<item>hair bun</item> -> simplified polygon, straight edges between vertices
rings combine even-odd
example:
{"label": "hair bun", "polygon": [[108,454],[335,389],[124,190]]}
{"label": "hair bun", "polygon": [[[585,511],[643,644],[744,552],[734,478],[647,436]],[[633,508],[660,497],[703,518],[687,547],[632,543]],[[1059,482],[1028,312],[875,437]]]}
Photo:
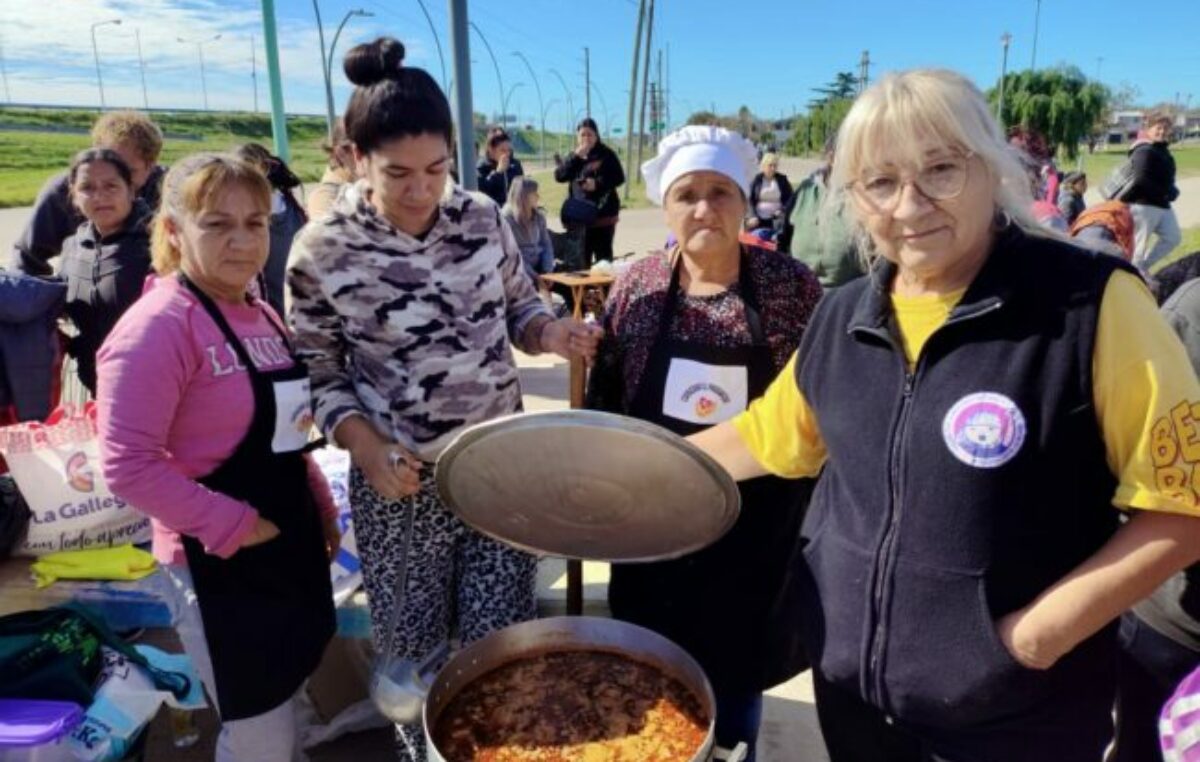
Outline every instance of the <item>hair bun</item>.
{"label": "hair bun", "polygon": [[396,78],[401,70],[405,54],[405,47],[399,40],[389,37],[382,37],[373,42],[357,45],[345,54],[343,66],[344,72],[349,81],[357,86],[371,86],[383,80]]}

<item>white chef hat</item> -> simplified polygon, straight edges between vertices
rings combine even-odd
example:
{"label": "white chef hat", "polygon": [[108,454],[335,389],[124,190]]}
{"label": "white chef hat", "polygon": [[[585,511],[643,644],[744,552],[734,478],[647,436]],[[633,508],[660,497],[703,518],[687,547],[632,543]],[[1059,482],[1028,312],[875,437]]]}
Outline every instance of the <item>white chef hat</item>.
{"label": "white chef hat", "polygon": [[698,171],[712,171],[725,175],[738,185],[744,196],[749,197],[749,185],[757,170],[757,152],[753,145],[739,134],[717,126],[688,125],[670,134],[660,141],[657,156],[642,165],[642,172],[645,179],[647,198],[661,206],[669,186],[683,175]]}

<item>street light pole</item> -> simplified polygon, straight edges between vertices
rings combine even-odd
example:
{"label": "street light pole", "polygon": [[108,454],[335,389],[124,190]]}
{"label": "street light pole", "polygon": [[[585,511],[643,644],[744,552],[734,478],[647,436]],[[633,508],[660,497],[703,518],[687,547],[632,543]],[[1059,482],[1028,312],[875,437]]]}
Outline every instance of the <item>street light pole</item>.
{"label": "street light pole", "polygon": [[438,33],[430,15],[423,1],[424,0],[416,0],[425,17],[435,42],[438,53],[442,77],[441,80],[443,89],[446,90],[447,95],[449,95],[449,87],[447,83],[446,68],[443,52]]}
{"label": "street light pole", "polygon": [[1012,39],[1012,35],[1005,31],[1001,38],[1003,51],[1002,58],[1002,67],[996,117],[1002,129],[1005,127],[1004,112],[1004,104],[1006,84],[1006,78],[1007,60],[1009,48]]}
{"label": "street light pole", "polygon": [[177,38],[177,41],[184,44],[188,44],[194,42],[197,48],[199,61],[202,87],[203,107],[206,112],[209,108],[207,93],[205,62],[203,52],[203,44],[221,39],[222,35],[219,33],[210,38],[191,41],[181,38]]}
{"label": "street light pole", "polygon": [[[542,106],[541,111],[541,120],[543,140],[543,162],[545,162],[544,149],[545,126],[547,113],[559,100],[555,98]],[[562,148],[561,143],[561,134],[559,140],[559,152],[561,153]]]}
{"label": "street light pole", "polygon": [[316,18],[321,60],[321,69],[324,81],[325,89],[327,125],[327,137],[332,140],[335,118],[332,91],[330,80],[327,49],[325,43],[323,27],[318,0],[311,0]]}
{"label": "street light pole", "polygon": [[334,102],[332,90],[332,68],[336,46],[341,33],[351,17],[357,16],[366,18],[373,17],[374,13],[361,9],[349,10],[343,17],[337,28],[330,44],[324,65],[324,74],[326,90],[330,136],[332,139],[333,125],[336,120],[336,114],[334,110]]}
{"label": "street light pole", "polygon": [[[477,34],[483,43],[493,63],[498,82],[499,90],[499,94],[501,101],[501,110],[505,109],[503,103],[505,94],[505,90],[499,64],[486,38],[478,26],[473,21],[468,24]],[[500,117],[501,127],[505,124],[507,115],[501,112]]]}
{"label": "street light pole", "polygon": [[539,151],[542,162],[545,163],[545,109],[540,84],[532,67],[527,58],[520,51],[513,51],[512,55],[519,58],[523,62],[527,69],[533,80],[538,99],[539,109],[539,115],[541,113]]}
{"label": "street light pole", "polygon": [[7,75],[7,73],[4,56],[3,43],[3,39],[0,37],[0,79],[2,79],[5,93],[5,103],[10,103],[12,102]]}
{"label": "street light pole", "polygon": [[100,101],[100,108],[102,112],[106,107],[105,101],[103,83],[96,36],[96,29],[101,26],[112,24],[117,25],[121,24],[121,19],[112,19],[91,24],[91,39],[93,47]]}
{"label": "street light pole", "polygon": [[[569,117],[573,117],[575,113],[572,96],[564,78],[557,70],[552,68],[548,70],[559,82],[564,92],[566,99],[566,104],[568,108]],[[574,126],[569,124],[568,131]]]}
{"label": "street light pole", "polygon": [[140,40],[140,29],[135,28],[135,35],[143,93],[144,103],[144,108],[149,111],[148,92],[146,81],[144,59]]}
{"label": "street light pole", "polygon": [[512,93],[524,85],[525,84],[519,81],[514,83],[505,95],[502,104],[502,115],[508,115],[508,107]]}
{"label": "street light pole", "polygon": [[1041,0],[1036,0],[1035,23],[1032,49],[1031,70],[1036,70],[1036,61],[1038,36],[1040,21],[1040,12]]}

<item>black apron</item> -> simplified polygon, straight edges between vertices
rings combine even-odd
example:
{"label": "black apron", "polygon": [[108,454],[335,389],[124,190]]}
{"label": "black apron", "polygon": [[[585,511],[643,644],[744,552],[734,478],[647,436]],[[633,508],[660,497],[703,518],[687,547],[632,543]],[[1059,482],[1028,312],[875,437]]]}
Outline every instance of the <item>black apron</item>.
{"label": "black apron", "polygon": [[[610,605],[614,616],[659,632],[687,650],[700,663],[717,690],[761,691],[799,672],[806,664],[795,664],[804,654],[782,653],[770,643],[780,625],[775,612],[799,536],[800,525],[812,482],[763,477],[741,483],[742,511],[733,529],[711,546],[675,560],[645,564],[613,564],[609,592]],[[764,394],[777,372],[763,331],[747,253],[743,252],[738,283],[752,340],[750,346],[722,347],[673,340],[669,334],[680,292],[681,259],[675,263],[655,339],[646,367],[628,411],[631,416],[654,423],[686,437],[713,425],[692,422],[664,413],[664,407],[681,403],[699,412],[704,403],[695,384],[683,391],[690,394],[686,400],[666,400],[673,360],[746,370],[746,403]]]}
{"label": "black apron", "polygon": [[[197,480],[209,489],[248,503],[280,529],[278,538],[240,550],[226,560],[207,553],[197,539],[184,535],[182,540],[199,605],[214,673],[217,700],[223,721],[243,719],[267,712],[291,698],[315,669],[335,629],[330,570],[319,511],[309,485],[303,448],[275,453],[277,385],[304,380],[308,371],[299,361],[289,368],[261,373],[213,301],[186,278],[180,277],[219,327],[248,374],[253,389],[254,413],[250,428],[232,455],[210,474]],[[285,332],[268,318],[289,347]]]}

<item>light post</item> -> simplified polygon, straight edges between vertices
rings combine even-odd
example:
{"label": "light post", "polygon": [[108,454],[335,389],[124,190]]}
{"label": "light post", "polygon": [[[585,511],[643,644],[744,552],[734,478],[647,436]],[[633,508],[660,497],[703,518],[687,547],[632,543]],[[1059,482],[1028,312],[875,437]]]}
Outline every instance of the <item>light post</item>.
{"label": "light post", "polygon": [[[499,90],[499,96],[501,100],[501,110],[504,111],[505,90],[499,64],[486,38],[478,26],[473,21],[469,21],[469,25],[476,33],[483,43],[493,63],[498,82]],[[502,126],[506,116],[503,112],[500,116]]]}
{"label": "light post", "polygon": [[416,0],[424,15],[433,37],[438,53],[441,72],[441,81],[443,89],[449,94],[450,89],[447,83],[446,69],[443,52],[439,36],[435,26],[423,0]]}
{"label": "light post", "polygon": [[[568,108],[568,113],[573,116],[575,113],[575,109],[573,105],[573,100],[571,96],[570,90],[561,74],[555,69],[549,69],[549,71],[560,83],[566,98],[566,104]],[[573,128],[573,124],[569,126],[569,131]]]}
{"label": "light post", "polygon": [[512,55],[522,60],[533,80],[538,99],[539,109],[539,114],[541,115],[539,148],[542,162],[545,163],[545,108],[539,82],[533,69],[526,57],[520,51],[514,51]]}
{"label": "light post", "polygon": [[1002,129],[1005,127],[1004,112],[1004,104],[1006,84],[1006,78],[1007,60],[1009,48],[1012,38],[1011,34],[1005,32],[1001,38],[1003,51],[1002,58],[1002,67],[996,117]]}
{"label": "light post", "polygon": [[[543,137],[543,153],[544,151],[544,142],[545,132],[546,116],[548,112],[554,105],[558,103],[558,99],[554,98],[543,106],[540,114]],[[561,154],[561,135],[559,141],[559,151]],[[543,154],[543,161],[545,164],[545,157]]]}
{"label": "light post", "polygon": [[607,105],[606,101],[598,87],[593,84],[592,83],[591,88],[594,93],[600,100],[604,114],[605,124],[604,133],[604,137],[609,137],[609,133],[611,129],[611,113]]}
{"label": "light post", "polygon": [[203,51],[203,46],[205,43],[217,41],[223,36],[218,33],[212,37],[203,39],[190,41],[180,37],[177,41],[184,44],[195,44],[197,48],[199,61],[202,87],[203,103],[203,107],[206,112],[209,108],[207,93],[205,65]]}
{"label": "light post", "polygon": [[347,12],[343,17],[337,28],[329,47],[324,66],[324,78],[326,90],[327,118],[330,138],[332,138],[333,128],[336,118],[332,88],[332,67],[335,49],[339,38],[345,26],[352,17],[357,16],[366,18],[373,17],[374,13],[361,9],[356,9]]}
{"label": "light post", "polygon": [[318,0],[312,0],[313,7],[317,25],[321,62],[321,71],[323,76],[325,88],[327,124],[327,136],[332,143],[335,119],[328,63],[327,49],[325,43],[323,25]]}
{"label": "light post", "polygon": [[140,41],[140,29],[135,28],[135,34],[142,88],[143,89],[144,107],[147,111],[149,110],[148,93],[146,82],[144,58]]}
{"label": "light post", "polygon": [[121,25],[121,19],[112,19],[91,24],[91,39],[93,47],[100,101],[100,108],[102,112],[106,108],[101,68],[98,53],[98,47],[96,37],[96,29],[101,26],[112,24],[113,25]]}
{"label": "light post", "polygon": [[1041,0],[1036,0],[1035,23],[1032,49],[1031,70],[1036,70],[1036,61],[1038,36],[1040,21],[1040,12]]}
{"label": "light post", "polygon": [[524,85],[523,82],[518,81],[508,90],[503,99],[501,111],[502,122],[501,127],[505,126],[508,113],[508,106],[512,93]]}

